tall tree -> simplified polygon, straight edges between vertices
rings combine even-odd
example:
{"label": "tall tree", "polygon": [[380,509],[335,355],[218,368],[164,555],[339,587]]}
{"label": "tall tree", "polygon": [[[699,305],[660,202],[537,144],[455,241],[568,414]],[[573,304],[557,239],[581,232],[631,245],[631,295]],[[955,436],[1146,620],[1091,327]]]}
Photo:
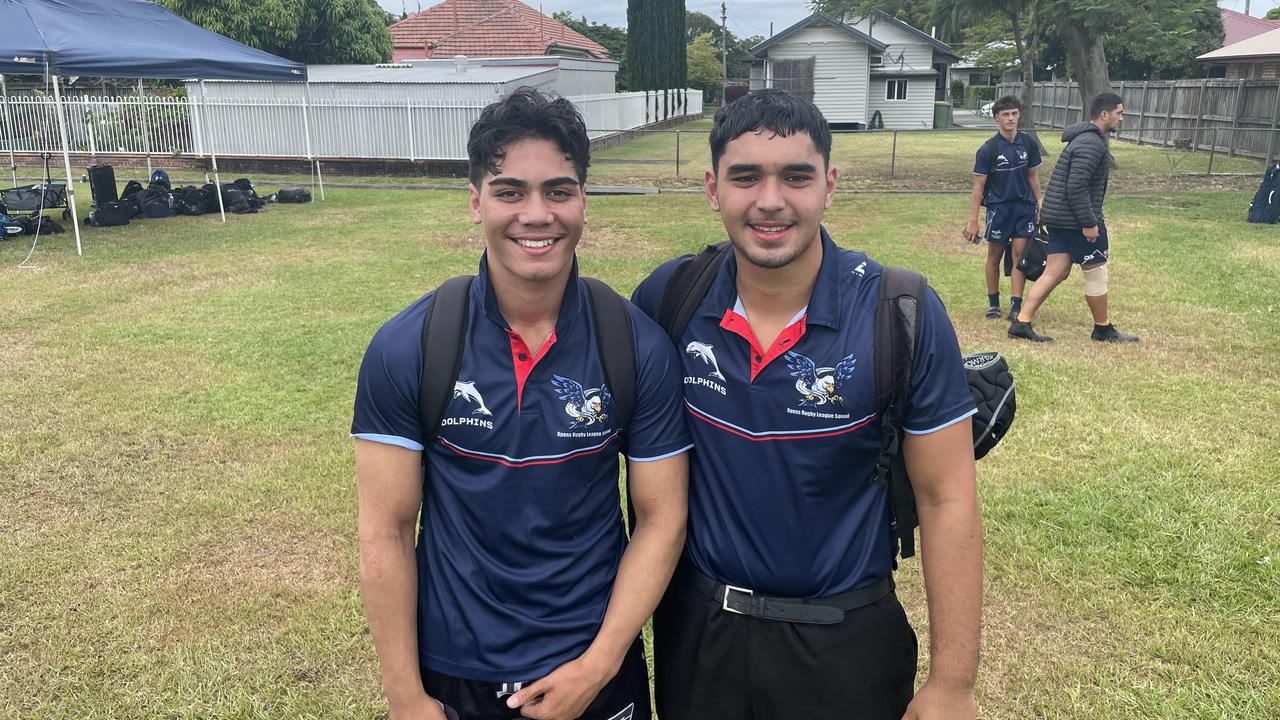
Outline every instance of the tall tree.
{"label": "tall tree", "polygon": [[660,90],[686,87],[687,82],[687,62],[684,26],[686,13],[684,0],[628,0],[628,38],[627,53],[629,72],[629,83],[632,90]]}
{"label": "tall tree", "polygon": [[158,0],[159,4],[174,13],[203,28],[222,35],[243,44],[273,52],[293,41],[297,34],[297,19],[296,8],[290,0]]}
{"label": "tall tree", "polygon": [[702,33],[687,45],[688,86],[693,88],[702,89],[705,98],[718,96],[721,86],[721,51],[716,45],[711,33]]}

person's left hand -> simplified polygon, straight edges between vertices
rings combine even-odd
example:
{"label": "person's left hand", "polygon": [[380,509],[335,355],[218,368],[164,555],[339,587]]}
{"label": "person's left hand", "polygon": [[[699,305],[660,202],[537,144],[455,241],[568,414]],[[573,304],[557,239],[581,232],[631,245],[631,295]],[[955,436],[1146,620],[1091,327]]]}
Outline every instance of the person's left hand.
{"label": "person's left hand", "polygon": [[953,688],[926,681],[911,701],[902,720],[976,720],[977,714],[976,696],[973,689]]}
{"label": "person's left hand", "polygon": [[607,669],[580,656],[560,666],[547,676],[525,687],[508,698],[507,705],[512,708],[520,708],[522,716],[538,720],[573,720],[581,716],[590,704],[613,676]]}

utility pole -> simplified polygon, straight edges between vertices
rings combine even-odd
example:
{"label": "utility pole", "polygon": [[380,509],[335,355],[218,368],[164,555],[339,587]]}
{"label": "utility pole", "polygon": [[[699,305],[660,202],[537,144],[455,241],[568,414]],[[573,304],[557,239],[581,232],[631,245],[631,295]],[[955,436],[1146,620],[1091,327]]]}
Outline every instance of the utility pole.
{"label": "utility pole", "polygon": [[722,86],[721,105],[725,104],[725,100],[727,92],[727,4],[722,0],[721,7],[722,35]]}

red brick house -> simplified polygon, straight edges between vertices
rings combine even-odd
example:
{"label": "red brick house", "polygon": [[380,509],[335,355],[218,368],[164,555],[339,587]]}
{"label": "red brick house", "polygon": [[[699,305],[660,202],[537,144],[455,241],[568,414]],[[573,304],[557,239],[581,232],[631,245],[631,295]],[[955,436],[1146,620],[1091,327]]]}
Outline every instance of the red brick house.
{"label": "red brick house", "polygon": [[520,57],[551,55],[600,59],[610,59],[605,48],[561,23],[516,0],[447,0],[393,24],[388,28],[393,38],[393,58],[395,62],[426,58],[447,58],[460,55],[477,58]]}

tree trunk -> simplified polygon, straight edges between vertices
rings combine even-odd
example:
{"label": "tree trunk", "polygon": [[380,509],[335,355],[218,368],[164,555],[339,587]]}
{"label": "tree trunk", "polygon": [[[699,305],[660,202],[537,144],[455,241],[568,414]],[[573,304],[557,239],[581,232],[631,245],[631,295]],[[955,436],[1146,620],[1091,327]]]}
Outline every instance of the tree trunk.
{"label": "tree trunk", "polygon": [[1102,92],[1112,92],[1103,43],[1103,30],[1085,25],[1074,20],[1063,11],[1059,11],[1057,18],[1057,27],[1066,48],[1072,76],[1079,86],[1082,110],[1082,120],[1088,120],[1088,110],[1092,99]]}

